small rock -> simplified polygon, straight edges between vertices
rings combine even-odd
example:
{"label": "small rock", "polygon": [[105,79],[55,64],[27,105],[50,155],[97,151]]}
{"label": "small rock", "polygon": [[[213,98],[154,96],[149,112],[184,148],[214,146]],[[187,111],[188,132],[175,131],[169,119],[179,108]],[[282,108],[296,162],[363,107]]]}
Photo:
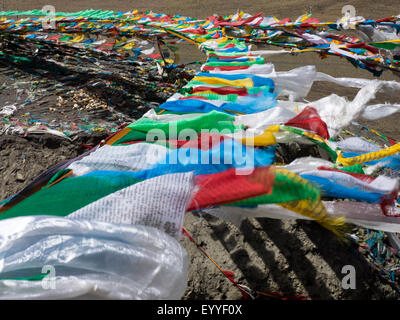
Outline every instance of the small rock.
{"label": "small rock", "polygon": [[16,181],[20,182],[24,182],[25,180],[25,179],[21,173],[17,173],[16,177]]}

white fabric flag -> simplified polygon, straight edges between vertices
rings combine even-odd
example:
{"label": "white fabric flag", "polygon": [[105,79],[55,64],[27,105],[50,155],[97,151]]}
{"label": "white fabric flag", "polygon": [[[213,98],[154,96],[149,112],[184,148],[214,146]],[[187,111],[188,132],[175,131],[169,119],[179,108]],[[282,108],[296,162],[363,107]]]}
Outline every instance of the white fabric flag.
{"label": "white fabric flag", "polygon": [[99,221],[120,224],[143,225],[155,227],[163,231],[176,238],[180,238],[183,225],[184,215],[191,199],[192,191],[194,186],[193,173],[189,172],[187,173],[180,173],[168,174],[145,180],[106,196],[70,214],[68,218],[95,221]]}
{"label": "white fabric flag", "polygon": [[[383,214],[379,204],[372,204],[361,202],[355,202],[343,201],[339,202],[333,201],[322,201],[330,215],[337,216],[344,216],[347,223],[351,223],[361,227],[388,232],[400,232],[400,218],[396,217],[390,217]],[[247,218],[261,218],[286,219],[294,219],[312,220],[312,219],[301,215],[274,204],[265,204],[253,209],[238,207],[222,207],[204,210],[203,211],[230,222],[239,227],[243,220]],[[400,215],[400,208],[396,207],[392,207],[390,211],[392,215]]]}
{"label": "white fabric flag", "polygon": [[144,170],[149,168],[161,159],[164,159],[169,150],[169,149],[161,145],[150,143],[137,143],[125,146],[113,146],[105,145],[81,159],[70,164],[68,168],[73,170],[76,176],[84,175],[93,171],[130,171],[132,172]]}
{"label": "white fabric flag", "polygon": [[[181,299],[187,287],[187,276],[188,260],[186,252],[177,240],[163,232],[152,227],[121,225],[100,222],[69,219],[61,217],[39,216],[27,216],[0,221],[0,299],[147,299]],[[43,280],[32,281],[20,279],[44,274],[50,272]]]}

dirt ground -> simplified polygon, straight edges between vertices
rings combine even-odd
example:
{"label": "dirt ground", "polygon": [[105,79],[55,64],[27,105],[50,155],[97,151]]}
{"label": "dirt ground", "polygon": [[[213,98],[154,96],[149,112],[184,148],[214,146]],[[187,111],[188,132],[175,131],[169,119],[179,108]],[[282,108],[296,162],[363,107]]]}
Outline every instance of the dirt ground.
{"label": "dirt ground", "polygon": [[[311,299],[400,299],[400,294],[381,278],[376,271],[372,270],[363,257],[358,255],[354,247],[342,243],[332,234],[315,223],[264,219],[247,219],[239,228],[227,222],[205,215],[188,214],[185,219],[185,227],[223,269],[234,272],[236,281],[258,291],[279,291],[285,294],[301,294]],[[240,0],[230,1],[189,0],[184,2],[174,0],[148,1],[106,0],[62,1],[58,0],[44,1],[1,0],[2,10],[23,10],[39,8],[47,4],[53,4],[58,11],[77,11],[87,9],[110,9],[124,11],[135,9],[202,17],[214,14],[228,14],[240,9],[253,14],[263,11],[265,15],[275,15],[280,18],[289,17],[294,18],[311,9],[314,16],[322,20],[335,20],[340,16],[343,5],[352,4],[357,10],[357,15],[373,18],[380,18],[399,13],[398,0],[366,1],[302,0],[298,1],[292,0],[251,1],[249,5]],[[86,150],[83,145],[95,145],[105,137],[105,132],[92,135],[78,135],[70,140],[46,135],[30,135],[26,137],[0,136],[0,200],[7,198],[28,184],[33,178],[56,163],[76,156]],[[201,252],[186,238],[182,238],[181,243],[187,250],[190,260],[187,291],[183,299],[242,299],[241,294]],[[315,55],[308,54],[299,56],[275,57],[271,60],[279,71],[310,64],[316,65],[317,70],[335,76],[373,78],[366,72],[355,68],[346,61],[335,57],[321,60]],[[332,93],[352,98],[357,91],[321,82],[315,84],[308,99],[314,100]],[[400,129],[393,124],[400,119],[399,115],[375,122],[364,122],[369,126],[394,139],[400,139]],[[343,265],[354,265],[357,273],[357,290],[342,290],[341,280],[345,276],[341,272]],[[202,57],[195,49],[187,49],[186,54],[195,60]],[[385,73],[380,79],[390,80],[399,79],[390,73]],[[385,102],[393,99],[399,101],[394,97],[378,96],[377,101]],[[354,233],[361,231],[354,228]]]}

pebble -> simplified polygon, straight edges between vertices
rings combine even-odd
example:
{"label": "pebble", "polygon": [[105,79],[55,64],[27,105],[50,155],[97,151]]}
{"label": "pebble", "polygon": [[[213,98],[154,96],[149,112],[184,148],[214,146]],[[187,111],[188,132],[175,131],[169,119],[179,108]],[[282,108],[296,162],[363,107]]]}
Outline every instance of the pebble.
{"label": "pebble", "polygon": [[20,182],[24,182],[25,180],[24,176],[20,173],[17,173],[16,177],[16,181]]}

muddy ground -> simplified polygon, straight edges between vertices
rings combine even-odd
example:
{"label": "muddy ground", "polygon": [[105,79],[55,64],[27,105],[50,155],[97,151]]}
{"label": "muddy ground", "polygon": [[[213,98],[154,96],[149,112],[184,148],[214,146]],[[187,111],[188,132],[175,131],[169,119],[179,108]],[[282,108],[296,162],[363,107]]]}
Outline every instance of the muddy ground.
{"label": "muddy ground", "polygon": [[[357,246],[342,243],[328,231],[313,222],[282,221],[269,219],[246,219],[239,229],[227,222],[205,215],[188,214],[185,219],[185,227],[223,269],[233,271],[237,282],[259,291],[279,291],[285,294],[301,294],[310,299],[400,299],[400,294],[375,271],[371,269],[364,257],[357,254]],[[48,0],[42,1],[2,0],[3,10],[22,10],[40,8],[46,4],[53,4],[58,11],[76,11],[90,8],[99,9],[130,10],[136,8],[143,10],[148,9],[169,13],[178,13],[199,17],[215,13],[226,14],[234,12],[239,8],[251,13],[263,12],[283,18],[287,16],[295,18],[311,7],[314,15],[322,20],[335,20],[341,13],[341,9],[348,1],[319,0],[311,1],[252,1],[249,5],[241,1],[202,1],[192,0],[183,2],[174,0],[153,1],[99,0],[72,1]],[[0,136],[0,200],[8,197],[20,190],[39,174],[56,163],[75,156],[87,150],[84,145],[95,145],[107,135],[107,131],[72,136],[70,140],[49,135]],[[242,299],[241,294],[201,252],[186,238],[182,238],[181,243],[186,249],[190,258],[188,286],[184,299]],[[372,78],[367,72],[355,68],[346,61],[339,58],[331,57],[322,61],[315,55],[308,54],[303,56],[275,57],[271,60],[279,71],[310,64],[316,65],[318,70],[334,76]],[[372,18],[378,18],[400,13],[397,0],[384,0],[379,2],[355,0],[351,3],[358,9],[357,14]],[[314,100],[332,93],[352,98],[357,91],[321,82],[314,85],[308,100]],[[400,139],[400,129],[395,124],[400,119],[399,115],[379,121],[364,123],[394,139]],[[354,265],[357,273],[357,288],[353,290],[342,290],[341,280],[344,276],[341,272],[343,265]],[[183,53],[190,60],[200,59],[201,55],[194,49],[185,49]],[[44,110],[36,109],[42,117],[52,115],[46,111],[54,101],[49,100],[42,105]],[[377,96],[377,102],[391,101],[397,97]],[[392,80],[398,77],[386,72],[382,79]],[[360,228],[354,228],[353,233],[364,233]],[[134,117],[129,113],[128,118]]]}

